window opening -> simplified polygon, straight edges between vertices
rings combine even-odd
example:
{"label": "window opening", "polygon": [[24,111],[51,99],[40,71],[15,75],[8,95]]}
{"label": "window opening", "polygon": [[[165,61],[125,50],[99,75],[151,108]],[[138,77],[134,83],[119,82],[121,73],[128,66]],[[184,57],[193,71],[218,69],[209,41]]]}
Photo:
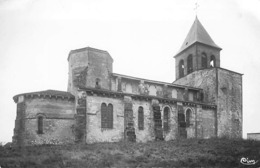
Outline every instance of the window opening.
{"label": "window opening", "polygon": [[193,60],[192,55],[189,55],[187,61],[187,72],[188,74],[192,72],[193,72]]}
{"label": "window opening", "polygon": [[183,77],[184,75],[184,62],[182,59],[179,63],[179,78]]}
{"label": "window opening", "polygon": [[164,108],[163,119],[163,127],[164,131],[169,131],[169,108],[167,107]]}
{"label": "window opening", "polygon": [[144,130],[144,114],[143,107],[140,106],[138,109],[138,129],[140,130]]}

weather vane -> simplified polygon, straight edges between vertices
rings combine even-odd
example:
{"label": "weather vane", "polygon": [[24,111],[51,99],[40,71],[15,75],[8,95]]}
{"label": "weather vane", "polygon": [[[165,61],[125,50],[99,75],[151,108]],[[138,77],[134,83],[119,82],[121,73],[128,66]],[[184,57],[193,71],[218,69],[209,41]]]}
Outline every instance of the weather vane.
{"label": "weather vane", "polygon": [[194,9],[196,14],[197,17],[198,8],[199,6],[198,1],[196,1]]}

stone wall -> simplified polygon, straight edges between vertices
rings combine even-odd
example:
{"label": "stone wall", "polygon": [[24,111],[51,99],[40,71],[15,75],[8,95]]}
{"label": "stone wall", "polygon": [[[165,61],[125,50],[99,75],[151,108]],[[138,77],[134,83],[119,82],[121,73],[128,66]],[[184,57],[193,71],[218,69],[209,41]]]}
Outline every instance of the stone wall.
{"label": "stone wall", "polygon": [[44,127],[43,132],[43,134],[38,134],[37,131],[37,127],[38,127],[37,123],[38,119],[30,118],[32,119],[27,119],[25,123],[26,129],[26,133],[25,144],[29,145],[42,144],[70,144],[74,143],[75,139],[75,137],[73,131],[73,127],[75,123],[73,119],[52,119],[44,118],[43,123]]}
{"label": "stone wall", "polygon": [[[100,91],[96,93],[88,91],[86,101],[87,110],[86,121],[86,143],[105,142],[112,142],[124,140],[128,141],[145,142],[155,140],[164,140],[166,141],[178,138],[180,137],[178,115],[179,112],[177,106],[181,106],[185,117],[188,117],[187,111],[190,110],[190,114],[189,125],[182,128],[186,133],[186,138],[204,138],[215,137],[216,133],[215,125],[216,121],[215,109],[210,109],[202,107],[202,105],[198,105],[186,103],[166,102],[155,100],[157,99],[131,97],[129,96],[112,95],[112,93],[103,93]],[[113,105],[113,128],[102,128],[101,125],[102,120],[101,113],[101,107],[102,103]],[[144,125],[142,129],[139,129],[138,124],[138,110],[141,106],[143,110],[144,116]],[[168,128],[165,128],[164,121],[165,123],[164,110],[165,108],[169,108],[169,113]],[[153,108],[156,107],[156,112]],[[154,118],[159,116],[161,118]]]}
{"label": "stone wall", "polygon": [[215,126],[216,131],[218,136],[225,136],[233,138],[242,138],[242,75],[238,73],[227,70],[220,68],[211,68],[209,69],[199,70],[192,73],[173,82],[176,84],[185,85],[189,86],[198,87],[203,89],[203,102],[211,104],[217,104],[217,122]]}
{"label": "stone wall", "polygon": [[83,91],[78,91],[78,95],[76,97],[76,106],[75,123],[75,142],[78,143],[85,143],[86,137],[86,117],[87,113],[86,104],[86,93]]}
{"label": "stone wall", "polygon": [[[70,101],[66,99],[57,98],[51,98],[47,97],[43,98],[36,97],[32,98],[26,98],[24,101],[25,106],[24,121],[24,145],[39,144],[57,144],[70,143],[74,143],[74,135],[73,131],[74,123],[74,107],[75,109],[74,101]],[[38,118],[39,116],[43,117],[43,133],[38,134]]]}
{"label": "stone wall", "polygon": [[164,103],[160,103],[160,106],[162,119],[163,121],[163,112],[164,108],[168,107],[170,109],[169,114],[169,130],[167,131],[166,132],[164,128],[163,131],[164,129],[163,134],[164,140],[167,141],[175,139],[178,137],[178,123],[177,108],[176,103],[172,104]]}
{"label": "stone wall", "polygon": [[[153,120],[153,116],[151,112],[152,111],[151,104],[149,101],[143,100],[133,100],[133,108],[134,120],[134,124],[136,136],[136,141],[139,142],[145,142],[150,141],[154,139],[153,132],[153,128],[154,126],[152,120]],[[144,117],[144,126],[143,130],[139,130],[138,127],[138,109],[139,107],[143,107]]]}
{"label": "stone wall", "polygon": [[216,59],[216,67],[220,67],[220,50],[212,47],[206,46],[202,44],[195,44],[186,49],[177,56],[175,58],[175,67],[176,79],[179,79],[179,64],[180,60],[184,59],[184,76],[188,75],[187,68],[187,57],[190,55],[192,55],[192,59],[193,65],[192,64],[193,71],[200,70],[202,66],[201,58],[203,53],[206,54],[207,58],[207,68],[210,68],[210,58],[213,54]]}
{"label": "stone wall", "polygon": [[197,138],[208,138],[215,137],[217,136],[216,129],[217,120],[216,115],[216,111],[215,109],[211,109],[203,108],[203,106],[199,106],[197,109]]}
{"label": "stone wall", "polygon": [[145,80],[137,80],[118,77],[111,77],[111,90],[114,91],[119,91],[125,93],[143,95],[152,96],[156,96],[162,98],[169,98],[187,101],[192,101],[196,102],[201,101],[198,96],[198,89],[196,90],[183,86],[184,87],[179,86],[169,85],[161,83],[157,83]]}
{"label": "stone wall", "polygon": [[201,120],[201,117],[200,119],[201,116],[196,116],[197,112],[196,114],[197,109],[194,107],[187,106],[183,106],[183,109],[185,114],[185,118],[187,121],[187,110],[190,110],[191,112],[190,122],[189,126],[186,122],[187,139],[188,138],[195,138],[196,136],[196,125],[197,127],[196,119],[199,120]]}
{"label": "stone wall", "polygon": [[15,123],[14,134],[12,140],[12,141],[15,145],[22,146],[24,145],[25,131],[25,112],[26,108],[25,101],[23,96],[20,96],[20,99],[22,99],[22,101],[18,101],[17,104],[17,110]]}
{"label": "stone wall", "polygon": [[196,71],[188,75],[173,82],[175,84],[183,85],[201,88],[203,89],[203,102],[205,103],[216,104],[216,89],[217,85],[216,80],[216,68],[210,68],[212,69],[208,69],[200,70]]}
{"label": "stone wall", "polygon": [[260,133],[247,133],[247,139],[260,141]]}
{"label": "stone wall", "polygon": [[[86,130],[86,143],[103,142],[112,142],[122,140],[124,139],[124,103],[122,98],[115,98],[98,96],[94,94],[95,95],[89,96],[87,96],[86,100],[87,104],[87,108],[86,125],[87,123]],[[101,128],[101,105],[102,103],[106,103],[106,105],[111,104],[113,105],[113,129]]]}
{"label": "stone wall", "polygon": [[218,69],[218,123],[218,135],[221,136],[226,136],[232,138],[242,138],[242,75],[234,72],[223,69]]}
{"label": "stone wall", "polygon": [[69,60],[69,72],[68,87],[68,91],[74,95],[77,95],[77,88],[80,87],[87,87],[109,89],[111,88],[110,81],[110,75],[113,71],[113,60],[109,53],[105,51],[88,47],[86,48],[71,51],[69,55],[68,62]]}
{"label": "stone wall", "polygon": [[[145,142],[157,139],[156,138],[154,117],[153,114],[153,105],[152,101],[148,100],[140,100],[129,98],[125,98],[121,97],[117,98],[107,97],[100,95],[93,94],[87,96],[87,126],[86,141],[87,143],[102,142],[111,142],[123,140],[129,140],[126,135],[128,123],[133,123],[133,128],[136,142]],[[169,131],[163,131],[163,127],[161,125],[162,135],[164,140],[169,140],[174,139],[178,136],[177,127],[178,125],[177,120],[176,105],[172,104],[168,104],[160,103],[159,105],[158,103],[159,111],[161,114],[161,121],[163,121],[163,110],[166,106],[170,109],[169,114]],[[112,104],[113,106],[113,129],[107,129],[101,128],[101,103]],[[144,114],[144,128],[141,130],[139,130],[138,125],[138,109],[140,106],[143,108]],[[126,116],[125,112],[129,113],[131,111],[125,111],[125,107],[130,105],[128,104],[131,103],[131,108],[133,112],[133,116],[129,115]],[[126,117],[132,117],[130,118],[124,118]],[[133,120],[130,119],[133,118]]]}

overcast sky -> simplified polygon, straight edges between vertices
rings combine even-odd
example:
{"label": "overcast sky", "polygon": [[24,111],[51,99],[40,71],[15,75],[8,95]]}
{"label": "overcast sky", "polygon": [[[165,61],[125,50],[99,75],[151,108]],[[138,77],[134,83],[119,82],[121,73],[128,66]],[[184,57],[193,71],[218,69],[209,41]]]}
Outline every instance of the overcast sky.
{"label": "overcast sky", "polygon": [[[68,69],[67,57],[70,50],[89,46],[108,51],[114,60],[114,72],[127,75],[172,83],[175,79],[175,63],[173,57],[181,46],[195,18],[195,0],[105,0],[0,0],[0,83],[0,142],[9,142],[12,138],[16,114],[16,105],[12,98],[15,94],[51,89],[67,91]],[[197,13],[199,19],[216,44],[223,48],[221,52],[221,67],[244,74],[243,79],[243,132],[244,136],[249,132],[260,132],[260,111],[258,111],[260,91],[260,0],[198,0],[199,6]]]}

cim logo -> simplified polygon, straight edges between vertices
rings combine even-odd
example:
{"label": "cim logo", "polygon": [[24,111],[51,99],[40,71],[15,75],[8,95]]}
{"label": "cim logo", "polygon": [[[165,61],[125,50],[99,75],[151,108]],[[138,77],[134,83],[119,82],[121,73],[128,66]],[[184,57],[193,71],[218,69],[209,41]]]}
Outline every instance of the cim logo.
{"label": "cim logo", "polygon": [[246,165],[254,165],[259,161],[257,160],[258,161],[251,159],[253,160],[247,159],[249,158],[242,157],[240,161],[241,164]]}

